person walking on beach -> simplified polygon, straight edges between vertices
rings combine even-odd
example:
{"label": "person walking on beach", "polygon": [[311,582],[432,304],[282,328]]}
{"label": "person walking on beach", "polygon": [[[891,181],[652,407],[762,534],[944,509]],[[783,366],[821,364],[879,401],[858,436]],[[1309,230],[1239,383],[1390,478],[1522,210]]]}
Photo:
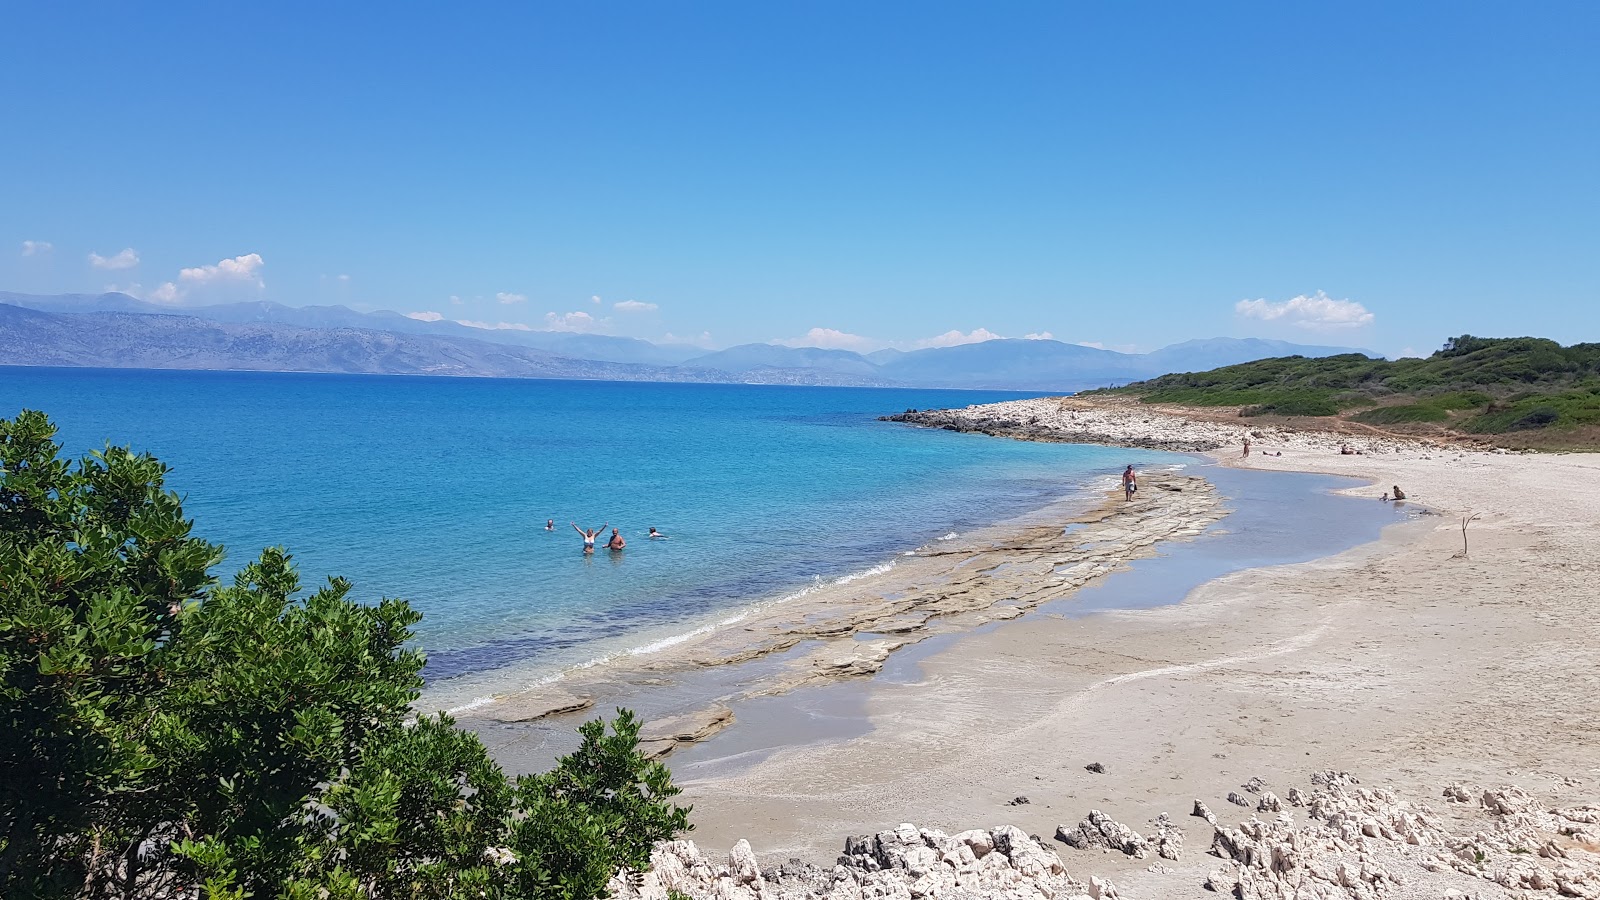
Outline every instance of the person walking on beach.
{"label": "person walking on beach", "polygon": [[575,523],[570,523],[575,530],[582,535],[584,547],[583,552],[586,556],[593,554],[595,547],[595,541],[598,535],[602,533],[608,525],[608,523],[592,530],[585,530],[577,526]]}
{"label": "person walking on beach", "polygon": [[1137,489],[1137,477],[1132,464],[1127,466],[1122,474],[1122,483],[1125,493],[1125,501],[1131,501]]}
{"label": "person walking on beach", "polygon": [[1243,441],[1243,448],[1242,457],[1247,457],[1250,455],[1251,441],[1247,436]]}
{"label": "person walking on beach", "polygon": [[616,528],[612,528],[611,536],[606,546],[607,549],[614,552],[618,552],[624,549],[626,544],[625,540]]}

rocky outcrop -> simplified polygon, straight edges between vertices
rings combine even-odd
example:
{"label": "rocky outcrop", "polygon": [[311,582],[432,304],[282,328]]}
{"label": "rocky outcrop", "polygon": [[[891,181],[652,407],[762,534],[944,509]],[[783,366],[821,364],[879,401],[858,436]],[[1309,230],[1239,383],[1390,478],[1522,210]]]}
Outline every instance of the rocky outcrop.
{"label": "rocky outcrop", "polygon": [[487,711],[485,717],[504,723],[518,723],[538,720],[547,717],[589,709],[595,704],[592,697],[576,695],[557,688],[550,689],[526,692],[498,699]]}
{"label": "rocky outcrop", "polygon": [[1137,859],[1145,858],[1151,851],[1150,843],[1142,836],[1099,810],[1090,810],[1087,816],[1074,829],[1064,825],[1058,826],[1055,838],[1076,849],[1082,850],[1097,849],[1118,851]]}
{"label": "rocky outcrop", "polygon": [[844,852],[832,868],[812,867],[796,861],[764,875],[748,842],[738,841],[723,864],[706,857],[692,841],[661,842],[653,849],[650,868],[642,874],[618,874],[608,886],[614,900],[665,900],[674,892],[694,898],[722,900],[901,900],[1003,897],[1018,900],[1112,900],[1118,896],[1114,883],[1097,877],[1086,884],[1070,878],[1057,855],[1014,826],[967,831],[952,835],[904,824],[893,830],[847,839]]}
{"label": "rocky outcrop", "polygon": [[1151,842],[1154,846],[1157,856],[1172,861],[1180,861],[1184,840],[1184,834],[1166,813],[1162,813],[1151,822],[1152,835]]}
{"label": "rocky outcrop", "polygon": [[1015,417],[994,413],[983,407],[965,409],[913,411],[881,417],[883,421],[899,422],[965,433],[973,433],[1035,441],[1097,444],[1183,452],[1206,452],[1225,446],[1223,441],[1207,437],[1190,437],[1159,433],[1133,434],[1111,427],[1097,428],[1104,423],[1086,422],[1086,427],[1063,427],[1055,421],[1042,421],[1039,416]]}
{"label": "rocky outcrop", "polygon": [[641,730],[639,738],[640,751],[649,758],[658,759],[665,756],[677,747],[702,741],[732,724],[735,716],[727,706],[715,705],[704,709],[647,723]]}

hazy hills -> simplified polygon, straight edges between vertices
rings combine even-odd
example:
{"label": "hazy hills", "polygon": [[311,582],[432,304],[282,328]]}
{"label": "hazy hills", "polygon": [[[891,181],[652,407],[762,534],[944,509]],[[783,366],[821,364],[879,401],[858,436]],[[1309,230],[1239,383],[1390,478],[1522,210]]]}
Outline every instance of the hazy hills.
{"label": "hazy hills", "polygon": [[38,296],[0,292],[0,365],[37,365],[568,378],[1071,391],[1284,355],[1316,357],[1353,352],[1347,348],[1304,346],[1278,341],[1225,338],[1186,342],[1146,354],[1129,354],[1049,340],[1003,340],[911,351],[884,350],[867,355],[841,350],[748,344],[711,352],[680,345],[659,345],[636,339],[563,332],[479,329],[446,321],[425,322],[387,311],[363,313],[340,306],[296,307],[260,302],[177,309],[144,302],[123,294]]}

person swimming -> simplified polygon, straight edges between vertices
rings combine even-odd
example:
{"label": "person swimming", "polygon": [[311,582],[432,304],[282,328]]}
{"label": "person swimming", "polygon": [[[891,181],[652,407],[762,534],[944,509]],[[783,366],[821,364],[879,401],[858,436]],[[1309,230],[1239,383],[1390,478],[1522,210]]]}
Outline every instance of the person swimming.
{"label": "person swimming", "polygon": [[617,529],[613,528],[611,534],[610,538],[605,547],[610,551],[617,552],[623,550],[626,545],[625,539],[622,537]]}
{"label": "person swimming", "polygon": [[596,529],[590,530],[586,530],[579,527],[574,523],[569,523],[583,538],[583,553],[587,555],[592,554],[595,548],[595,541],[598,535],[602,533],[608,525],[608,523],[603,525]]}
{"label": "person swimming", "polygon": [[648,537],[652,539],[667,539],[668,536],[661,533],[652,525],[649,529]]}
{"label": "person swimming", "polygon": [[555,531],[554,521],[553,519],[548,519],[545,528],[546,531]]}

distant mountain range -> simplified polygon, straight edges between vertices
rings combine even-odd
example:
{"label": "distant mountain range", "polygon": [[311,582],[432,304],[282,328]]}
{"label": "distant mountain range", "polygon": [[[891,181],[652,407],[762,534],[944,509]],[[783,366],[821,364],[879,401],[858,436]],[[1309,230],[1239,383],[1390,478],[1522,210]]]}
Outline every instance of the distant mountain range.
{"label": "distant mountain range", "polygon": [[448,321],[426,322],[388,311],[362,313],[342,306],[292,307],[266,301],[179,309],[153,304],[119,293],[45,296],[0,292],[0,365],[18,365],[325,372],[700,382],[925,387],[1035,391],[1072,391],[1268,358],[1297,355],[1315,357],[1365,351],[1256,339],[1217,338],[1184,342],[1144,354],[1128,354],[1051,340],[1006,339],[905,352],[888,349],[865,355],[843,350],[747,344],[709,353],[698,348],[601,335],[475,328]]}

